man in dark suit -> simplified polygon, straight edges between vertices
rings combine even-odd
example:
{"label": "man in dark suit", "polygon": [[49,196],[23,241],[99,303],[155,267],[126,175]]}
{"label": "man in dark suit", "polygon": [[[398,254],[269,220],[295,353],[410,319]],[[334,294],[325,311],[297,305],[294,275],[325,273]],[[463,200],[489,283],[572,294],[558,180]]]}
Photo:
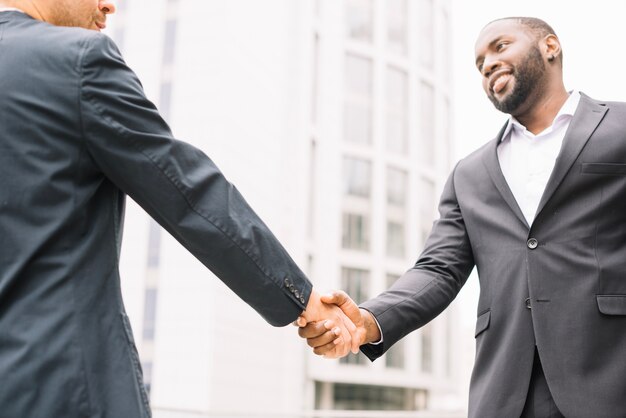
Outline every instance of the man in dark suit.
{"label": "man in dark suit", "polygon": [[[476,325],[476,358],[470,386],[469,416],[473,418],[555,417],[582,418],[626,418],[626,103],[598,102],[576,91],[568,93],[563,85],[561,44],[551,27],[537,18],[506,18],[489,23],[481,32],[476,44],[476,62],[487,95],[497,109],[511,116],[497,137],[458,163],[444,188],[439,208],[440,213],[417,263],[384,293],[357,308],[345,293],[337,292],[321,299],[339,304],[365,332],[361,349],[372,361],[384,353],[399,339],[433,319],[453,300],[476,265],[481,286]],[[299,330],[317,353],[336,358],[334,336],[318,324],[310,324]]]}
{"label": "man in dark suit", "polygon": [[272,325],[284,326],[303,314],[310,320],[332,318],[344,342],[350,342],[354,327],[338,307],[321,304],[317,292],[270,231],[208,157],[194,147],[176,140],[152,103],[146,99],[138,79],[125,64],[112,40],[97,32],[105,26],[106,16],[114,12],[114,4],[100,0],[0,0],[0,418],[135,418],[151,416],[143,386],[139,362],[120,294],[118,264],[125,193],[132,197],[171,234]]}

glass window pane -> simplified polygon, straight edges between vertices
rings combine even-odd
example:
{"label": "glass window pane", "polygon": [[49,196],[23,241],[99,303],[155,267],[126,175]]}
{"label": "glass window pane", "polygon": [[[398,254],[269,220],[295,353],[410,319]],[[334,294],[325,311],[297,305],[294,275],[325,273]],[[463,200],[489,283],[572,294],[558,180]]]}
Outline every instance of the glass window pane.
{"label": "glass window pane", "polygon": [[434,29],[433,20],[433,0],[419,0],[419,7],[418,11],[419,15],[418,24],[419,38],[419,50],[418,54],[420,63],[429,68],[432,68],[434,59],[433,58]]}
{"label": "glass window pane", "polygon": [[370,43],[373,38],[373,0],[346,0],[345,17],[346,20],[347,36],[352,39]]}
{"label": "glass window pane", "polygon": [[396,206],[404,207],[406,203],[406,197],[408,193],[408,173],[404,170],[391,167],[387,167],[387,203]]}
{"label": "glass window pane", "polygon": [[422,243],[425,243],[432,227],[432,224],[436,217],[435,204],[436,195],[435,194],[435,183],[429,179],[422,177],[419,182],[419,194],[420,198],[419,203],[419,220],[421,232]]}
{"label": "glass window pane", "polygon": [[346,213],[343,214],[342,237],[342,247],[346,249],[352,249],[365,251],[369,250],[369,222],[368,217],[362,214]]}
{"label": "glass window pane", "polygon": [[164,39],[163,54],[162,61],[164,65],[172,64],[174,61],[175,49],[176,41],[177,23],[177,19],[167,19],[165,26],[165,32]]}
{"label": "glass window pane", "polygon": [[160,263],[160,252],[161,232],[161,228],[159,224],[154,220],[150,219],[149,224],[148,245],[148,249],[147,264],[148,268],[158,268]]}
{"label": "glass window pane", "polygon": [[352,103],[348,102],[345,107],[344,114],[344,133],[346,141],[363,144],[367,144],[371,143],[372,133],[372,129],[371,125],[372,121],[372,113],[370,107],[361,103]]}
{"label": "glass window pane", "polygon": [[370,275],[369,271],[361,269],[343,267],[341,273],[341,288],[348,293],[357,304],[360,304],[369,298],[369,281]]}
{"label": "glass window pane", "polygon": [[408,122],[407,118],[408,110],[408,77],[405,72],[392,68],[388,68],[387,73],[387,92],[386,96],[387,104],[387,147],[389,151],[403,154],[408,151]]}
{"label": "glass window pane", "polygon": [[433,356],[432,325],[428,324],[421,328],[421,370],[426,373],[432,373],[433,369],[433,361],[432,354]]}
{"label": "glass window pane", "polygon": [[416,404],[417,394],[418,390],[398,387],[373,386],[348,384],[334,383],[333,393],[334,409],[339,410],[404,410],[406,411],[419,409]]}
{"label": "glass window pane", "polygon": [[[385,361],[386,367],[391,368],[397,368],[401,369],[405,367],[405,351],[404,340],[400,340],[393,345],[385,354]],[[387,290],[398,279],[397,275],[388,274],[386,280]]]}
{"label": "glass window pane", "polygon": [[371,191],[371,163],[366,160],[350,157],[344,157],[343,175],[344,185],[344,194],[347,195],[369,198]]}
{"label": "glass window pane", "polygon": [[371,143],[372,131],[371,125],[373,117],[372,114],[372,61],[364,58],[352,55],[347,55],[345,69],[345,83],[344,130],[344,135],[346,140],[352,142],[367,144]]}
{"label": "glass window pane", "polygon": [[419,152],[420,162],[427,165],[432,165],[435,158],[435,119],[434,121],[435,114],[434,109],[435,105],[434,96],[434,90],[433,86],[425,82],[422,82],[420,87],[420,148]]}
{"label": "glass window pane", "polygon": [[400,340],[393,345],[385,354],[385,364],[387,368],[403,369],[405,366],[405,358],[404,341]]}
{"label": "glass window pane", "polygon": [[157,288],[146,288],[145,293],[144,311],[143,326],[143,340],[154,340],[155,333],[156,319],[157,295]]}
{"label": "glass window pane", "polygon": [[370,100],[371,98],[373,86],[372,85],[372,60],[354,55],[348,54],[346,57],[346,90],[347,94],[354,95],[365,100]]}
{"label": "glass window pane", "polygon": [[393,257],[403,258],[405,255],[405,229],[403,224],[391,221],[387,221],[387,255]]}
{"label": "glass window pane", "polygon": [[407,51],[407,29],[408,23],[407,18],[408,14],[407,9],[407,0],[387,0],[387,41],[388,49],[393,52],[405,55]]}

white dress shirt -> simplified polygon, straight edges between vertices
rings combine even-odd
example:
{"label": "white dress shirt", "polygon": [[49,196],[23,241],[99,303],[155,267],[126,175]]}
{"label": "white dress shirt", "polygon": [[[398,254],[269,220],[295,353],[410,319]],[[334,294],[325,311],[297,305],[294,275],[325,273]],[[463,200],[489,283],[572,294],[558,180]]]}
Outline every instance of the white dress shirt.
{"label": "white dress shirt", "polygon": [[499,162],[504,176],[528,224],[532,225],[539,203],[555,164],[556,159],[561,148],[565,134],[580,100],[579,92],[573,91],[556,116],[551,126],[536,135],[530,132],[513,117],[511,116],[500,144],[497,149]]}

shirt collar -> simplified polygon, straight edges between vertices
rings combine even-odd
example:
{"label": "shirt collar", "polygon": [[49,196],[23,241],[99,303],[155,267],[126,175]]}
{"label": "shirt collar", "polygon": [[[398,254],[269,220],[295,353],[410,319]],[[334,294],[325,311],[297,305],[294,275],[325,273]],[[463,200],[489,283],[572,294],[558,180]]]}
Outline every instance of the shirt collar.
{"label": "shirt collar", "polygon": [[[568,98],[559,111],[553,121],[552,126],[553,126],[559,121],[565,118],[572,118],[579,104],[581,95],[580,95],[579,91],[575,90],[570,93]],[[527,129],[516,119],[511,115],[508,120],[506,128],[501,138],[500,143],[510,136],[509,135],[513,128],[520,129],[523,133]]]}
{"label": "shirt collar", "polygon": [[17,8],[11,7],[0,7],[0,12],[15,11],[19,12],[24,13],[23,11]]}

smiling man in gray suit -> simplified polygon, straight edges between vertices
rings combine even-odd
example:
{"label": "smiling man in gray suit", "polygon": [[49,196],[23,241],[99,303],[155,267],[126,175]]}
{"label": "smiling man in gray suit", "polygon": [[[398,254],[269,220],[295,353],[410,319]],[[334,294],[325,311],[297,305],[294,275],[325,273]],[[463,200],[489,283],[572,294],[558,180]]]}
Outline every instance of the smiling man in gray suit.
{"label": "smiling man in gray suit", "polygon": [[118,264],[125,193],[132,197],[171,234],[272,325],[286,325],[303,313],[312,320],[334,318],[344,341],[350,341],[354,327],[338,307],[322,304],[316,291],[270,231],[208,157],[199,150],[173,138],[171,132],[110,39],[99,33],[115,6],[104,0],[0,0],[0,418],[146,418],[150,413],[133,339],[120,295]]}
{"label": "smiling man in gray suit", "polygon": [[[458,163],[444,188],[439,209],[440,215],[416,264],[384,293],[357,308],[345,293],[337,292],[321,299],[339,304],[365,333],[361,349],[371,360],[378,358],[402,337],[432,320],[451,303],[476,265],[481,287],[476,326],[476,359],[470,387],[469,417],[474,418],[560,418],[626,418],[626,104],[596,101],[576,91],[568,93],[563,85],[561,44],[550,26],[536,18],[506,18],[489,23],[481,32],[476,44],[476,65],[481,74],[485,92],[496,108],[511,117],[493,140]],[[299,330],[318,354],[336,357],[334,335],[319,324],[310,324]]]}

